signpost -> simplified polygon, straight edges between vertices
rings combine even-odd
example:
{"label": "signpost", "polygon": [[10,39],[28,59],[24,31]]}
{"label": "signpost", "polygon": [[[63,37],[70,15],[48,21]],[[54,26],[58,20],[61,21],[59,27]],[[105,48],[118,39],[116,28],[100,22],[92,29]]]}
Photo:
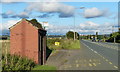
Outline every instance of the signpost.
{"label": "signpost", "polygon": [[55,42],[55,45],[58,46],[60,45],[60,42]]}

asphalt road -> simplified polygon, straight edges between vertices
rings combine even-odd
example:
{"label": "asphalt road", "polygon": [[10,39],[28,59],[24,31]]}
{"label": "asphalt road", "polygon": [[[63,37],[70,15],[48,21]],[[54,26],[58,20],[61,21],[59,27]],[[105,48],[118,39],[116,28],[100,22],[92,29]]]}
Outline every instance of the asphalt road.
{"label": "asphalt road", "polygon": [[50,65],[55,66],[59,69],[57,70],[118,70],[118,64],[117,66],[118,60],[118,52],[116,44],[114,49],[114,46],[115,45],[111,45],[113,48],[110,47],[107,43],[103,43],[102,45],[102,43],[98,44],[98,43],[85,40],[81,40],[80,43],[80,49],[74,50],[58,50],[57,53],[51,55],[48,59],[46,63],[46,65]]}
{"label": "asphalt road", "polygon": [[119,44],[110,43],[98,42],[94,42],[86,40],[81,40],[81,42],[85,44],[87,47],[88,45],[88,48],[96,52],[97,52],[97,54],[102,56],[109,60],[110,61],[115,65],[118,66],[118,48]]}

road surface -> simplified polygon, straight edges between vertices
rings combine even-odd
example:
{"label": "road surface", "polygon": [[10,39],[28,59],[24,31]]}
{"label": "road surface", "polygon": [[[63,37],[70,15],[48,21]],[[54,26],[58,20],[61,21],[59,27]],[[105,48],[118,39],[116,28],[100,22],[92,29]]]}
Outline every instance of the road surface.
{"label": "road surface", "polygon": [[52,65],[57,67],[59,71],[60,70],[118,70],[118,48],[117,44],[114,45],[106,43],[101,43],[93,42],[86,40],[81,40],[80,43],[80,49],[74,50],[58,50],[57,53],[54,54],[49,57],[46,63],[46,65]]}

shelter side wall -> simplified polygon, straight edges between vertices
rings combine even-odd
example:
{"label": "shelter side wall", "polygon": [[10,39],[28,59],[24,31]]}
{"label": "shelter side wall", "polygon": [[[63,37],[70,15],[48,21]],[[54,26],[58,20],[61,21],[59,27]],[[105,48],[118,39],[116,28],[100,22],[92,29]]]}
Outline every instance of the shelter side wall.
{"label": "shelter side wall", "polygon": [[22,21],[21,23],[17,25],[13,28],[10,30],[10,50],[11,54],[19,54],[17,55],[28,57],[28,58],[34,60],[37,64],[38,62],[38,30],[30,24],[28,24],[30,23],[26,21]]}

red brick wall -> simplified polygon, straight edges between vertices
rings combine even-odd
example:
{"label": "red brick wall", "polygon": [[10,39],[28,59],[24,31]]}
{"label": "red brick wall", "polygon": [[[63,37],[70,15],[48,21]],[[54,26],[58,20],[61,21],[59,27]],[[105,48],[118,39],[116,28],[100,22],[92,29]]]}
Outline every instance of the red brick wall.
{"label": "red brick wall", "polygon": [[14,27],[10,29],[10,52],[11,54],[15,54],[23,56],[27,56],[28,58],[33,59],[37,64],[38,62],[38,30],[26,21],[24,20],[19,24],[18,24]]}

